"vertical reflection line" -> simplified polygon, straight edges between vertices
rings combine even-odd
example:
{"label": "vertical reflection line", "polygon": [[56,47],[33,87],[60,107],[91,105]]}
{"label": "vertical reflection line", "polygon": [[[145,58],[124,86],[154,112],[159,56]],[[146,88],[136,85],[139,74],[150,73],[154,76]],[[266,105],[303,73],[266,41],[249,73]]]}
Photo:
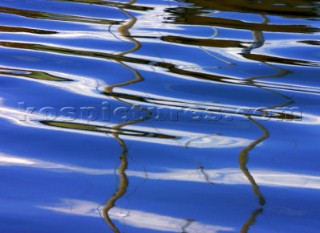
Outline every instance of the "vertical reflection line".
{"label": "vertical reflection line", "polygon": [[128,167],[128,162],[127,157],[128,149],[126,144],[124,140],[120,138],[119,134],[119,130],[123,127],[143,121],[145,119],[119,124],[111,128],[116,132],[112,132],[112,136],[116,139],[120,146],[121,146],[122,150],[120,157],[120,166],[118,172],[120,177],[119,186],[117,190],[113,195],[108,201],[104,207],[103,210],[104,217],[106,221],[109,226],[115,233],[119,233],[120,232],[117,228],[113,222],[110,217],[109,212],[115,205],[116,201],[120,199],[127,191],[127,188],[129,184],[128,178],[126,174],[126,171]]}
{"label": "vertical reflection line", "polygon": [[[254,141],[241,151],[239,155],[239,164],[242,171],[249,181],[261,207],[265,205],[266,201],[262,193],[261,193],[259,185],[256,182],[254,178],[247,167],[247,165],[249,158],[249,152],[255,148],[259,144],[271,136],[268,131],[263,125],[256,121],[249,115],[247,115],[248,120],[255,124],[263,133],[263,135]],[[289,97],[275,91],[262,87],[254,82],[256,79],[267,78],[271,78],[282,77],[290,73],[290,71],[280,67],[264,62],[263,63],[274,69],[278,70],[277,74],[271,75],[263,75],[251,77],[246,79],[247,82],[258,88],[259,88],[288,100],[286,103],[276,105],[269,107],[262,108],[258,109],[263,113],[267,113],[264,111],[268,109],[273,109],[281,107],[288,106],[295,102]],[[243,50],[243,53],[250,54],[252,50],[263,46],[265,42],[264,36],[262,31],[253,31],[254,43],[248,48]],[[247,233],[250,227],[255,224],[257,216],[263,213],[263,208],[264,207],[254,210],[250,217],[244,224],[241,229],[241,233]],[[268,24],[270,20],[268,17],[262,14],[261,16],[263,20],[262,24]]]}
{"label": "vertical reflection line", "polygon": [[[247,167],[247,165],[249,158],[249,151],[253,150],[255,147],[257,145],[269,137],[269,133],[266,128],[265,128],[259,123],[251,118],[250,114],[247,118],[250,121],[260,128],[263,132],[265,134],[250,144],[240,152],[239,157],[239,164],[241,169],[243,173],[247,178],[251,184],[254,192],[258,199],[259,204],[262,206],[265,204],[265,199],[261,192],[259,187],[254,178]],[[253,43],[250,47],[243,50],[243,53],[251,53],[252,50],[260,47],[264,45],[265,41],[262,31],[253,31],[254,42]],[[260,16],[264,19],[263,20],[262,24],[265,24],[269,22],[269,20],[266,16],[262,15]],[[254,82],[255,78],[256,77],[251,77],[253,78],[248,78],[247,81],[251,83],[255,86],[256,86]]]}
{"label": "vertical reflection line", "polygon": [[268,131],[267,130],[264,126],[253,119],[249,116],[248,115],[248,119],[262,130],[264,134],[241,151],[239,157],[239,161],[240,167],[243,173],[247,178],[251,184],[254,192],[258,199],[260,205],[263,206],[265,203],[265,199],[260,190],[260,189],[252,175],[247,167],[247,165],[249,158],[249,151],[253,150],[255,147],[270,136]]}
{"label": "vertical reflection line", "polygon": [[127,155],[128,150],[126,145],[124,141],[119,137],[118,133],[112,133],[113,137],[117,140],[122,149],[122,152],[120,156],[121,163],[119,169],[119,177],[120,175],[119,187],[117,191],[115,193],[108,201],[104,207],[103,211],[104,217],[106,221],[109,226],[115,233],[119,233],[120,232],[115,225],[111,219],[109,215],[109,211],[114,207],[117,200],[119,199],[126,193],[129,182],[125,172],[128,166]]}
{"label": "vertical reflection line", "polygon": [[[132,49],[119,53],[118,56],[120,57],[138,50],[141,48],[141,44],[139,41],[132,37],[129,31],[137,21],[135,17],[125,10],[120,8],[118,8],[119,10],[129,17],[130,20],[125,24],[121,26],[120,26],[118,30],[122,37],[126,38],[126,39],[134,44],[134,46]],[[106,92],[111,95],[112,95],[112,90],[117,87],[124,86],[132,84],[136,82],[139,82],[144,80],[142,76],[134,69],[123,62],[119,60],[118,63],[122,65],[124,67],[128,69],[134,74],[135,78],[134,80],[130,80],[122,83],[111,85],[106,88]],[[136,0],[132,0],[126,4],[131,5],[136,2]],[[124,102],[118,98],[116,99],[122,102]],[[125,102],[126,104],[132,105],[132,104]]]}
{"label": "vertical reflection line", "polygon": [[259,208],[259,209],[254,210],[249,219],[246,221],[241,230],[240,233],[247,233],[249,231],[250,227],[254,225],[256,221],[256,219],[258,216],[258,215],[262,214],[263,210],[263,208]]}
{"label": "vertical reflection line", "polygon": [[[104,207],[103,210],[104,217],[107,223],[113,232],[118,233],[120,232],[111,219],[109,214],[110,210],[114,207],[116,203],[127,191],[128,186],[129,182],[126,172],[128,165],[127,152],[128,154],[128,148],[124,140],[120,138],[119,134],[120,134],[119,130],[124,127],[128,125],[135,124],[143,121],[147,119],[150,114],[147,110],[140,107],[132,104],[121,99],[113,95],[113,89],[117,87],[129,85],[134,83],[139,82],[144,80],[142,76],[134,69],[124,63],[125,62],[118,61],[119,64],[128,69],[134,74],[135,78],[131,80],[121,83],[108,86],[105,90],[107,93],[115,99],[121,102],[129,105],[133,107],[141,110],[148,114],[146,118],[135,120],[125,123],[119,124],[111,128],[115,131],[112,134],[122,149],[120,157],[120,161],[121,163],[118,171],[120,177],[119,186],[117,190],[114,194],[108,201]],[[128,12],[122,9],[117,8],[129,17],[130,19],[128,22],[121,26],[120,26],[118,30],[121,35],[129,41],[134,43],[134,47],[127,51],[119,53],[118,56],[122,56],[133,52],[140,49],[141,45],[139,41],[135,40],[130,34],[129,29],[133,27],[137,20],[135,17]],[[135,4],[136,0],[131,0],[128,4],[129,5]]]}
{"label": "vertical reflection line", "polygon": [[[131,49],[127,51],[120,53],[119,52],[119,56],[122,56],[138,50],[141,46],[140,42],[134,39],[131,35],[129,31],[137,21],[137,19],[132,15],[126,11],[120,8],[118,9],[121,11],[129,17],[130,19],[127,23],[121,26],[120,26],[118,30],[121,35],[131,42],[134,43],[134,47]],[[137,0],[132,0],[128,3],[126,4],[131,5],[132,5],[137,2],[135,1]]]}

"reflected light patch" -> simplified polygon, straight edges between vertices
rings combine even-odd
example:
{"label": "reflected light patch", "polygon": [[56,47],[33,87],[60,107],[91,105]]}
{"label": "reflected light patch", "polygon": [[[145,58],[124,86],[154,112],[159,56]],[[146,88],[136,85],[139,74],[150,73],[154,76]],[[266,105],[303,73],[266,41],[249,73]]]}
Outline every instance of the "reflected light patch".
{"label": "reflected light patch", "polygon": [[[139,210],[132,210],[115,207],[110,212],[110,218],[117,221],[121,222],[126,225],[133,227],[153,230],[175,232],[181,232],[187,225],[187,232],[192,233],[213,233],[223,231],[233,231],[236,229],[229,227],[204,224],[195,221],[190,223],[188,220],[167,216],[147,212]],[[100,214],[102,210],[97,209],[100,205],[97,203],[88,201],[73,199],[63,199],[59,205],[55,206],[39,206],[39,208],[61,213],[70,215],[74,215],[88,217],[92,217],[101,218],[102,214]],[[68,207],[72,203],[72,210]]]}
{"label": "reflected light patch", "polygon": [[34,162],[28,159],[21,158],[15,157],[10,157],[2,155],[0,155],[0,166],[1,164],[10,165],[34,165]]}
{"label": "reflected light patch", "polygon": [[[231,185],[251,185],[240,169],[235,168],[219,169],[209,169],[205,170],[206,176],[197,169],[168,169],[164,168],[165,172],[147,172],[147,179],[154,180],[176,181],[185,182],[198,182],[202,183],[209,182],[216,184]],[[320,190],[320,176],[309,175],[301,173],[292,173],[283,171],[279,171],[258,169],[251,169],[251,172],[259,186],[274,187],[283,187],[305,189],[316,189]],[[62,172],[67,173],[74,172],[86,175],[114,175],[114,169],[102,169],[86,167],[45,161],[41,160],[10,156],[0,154],[0,166],[20,166],[46,170],[49,172]],[[129,170],[125,173],[129,178],[134,177],[146,179],[146,171],[137,171]]]}

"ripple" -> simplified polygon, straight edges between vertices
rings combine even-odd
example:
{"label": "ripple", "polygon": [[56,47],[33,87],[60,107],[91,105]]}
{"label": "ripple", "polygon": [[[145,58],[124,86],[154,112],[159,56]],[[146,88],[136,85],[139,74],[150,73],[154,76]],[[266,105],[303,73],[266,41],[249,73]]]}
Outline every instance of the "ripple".
{"label": "ripple", "polygon": [[[203,0],[133,0],[129,1],[79,0],[4,0],[0,5],[0,50],[3,56],[0,62],[0,123],[2,130],[0,161],[3,191],[0,196],[2,207],[0,232],[57,232],[76,231],[80,233],[95,232],[243,232],[313,232],[320,227],[318,209],[320,182],[318,171],[319,97],[320,93],[319,72],[319,2],[306,0],[284,0],[250,1],[226,0],[222,2]],[[83,108],[103,108],[111,113],[109,117],[91,114],[74,118],[66,112],[60,111],[66,107]],[[61,115],[52,118],[45,108],[51,108]]]}

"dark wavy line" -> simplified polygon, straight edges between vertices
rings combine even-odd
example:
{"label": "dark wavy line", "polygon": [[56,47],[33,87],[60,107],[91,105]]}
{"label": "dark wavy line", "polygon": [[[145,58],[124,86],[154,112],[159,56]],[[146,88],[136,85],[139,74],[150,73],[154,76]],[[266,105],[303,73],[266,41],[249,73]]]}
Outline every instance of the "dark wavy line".
{"label": "dark wavy line", "polygon": [[0,6],[0,11],[1,13],[12,14],[25,17],[27,18],[42,19],[55,20],[59,21],[88,23],[93,24],[118,24],[122,23],[120,21],[110,20],[80,16],[69,15],[61,14],[50,13],[44,12],[34,11],[19,9]]}
{"label": "dark wavy line", "polygon": [[264,14],[273,15],[291,18],[311,18],[318,17],[317,9],[318,7],[316,1],[302,0],[263,0],[265,1],[253,0],[249,1],[245,0],[241,1],[237,0],[224,0],[223,3],[214,1],[204,0],[182,0],[185,2],[195,4],[202,7],[201,9],[206,10],[216,10],[230,12],[250,13],[259,14]]}

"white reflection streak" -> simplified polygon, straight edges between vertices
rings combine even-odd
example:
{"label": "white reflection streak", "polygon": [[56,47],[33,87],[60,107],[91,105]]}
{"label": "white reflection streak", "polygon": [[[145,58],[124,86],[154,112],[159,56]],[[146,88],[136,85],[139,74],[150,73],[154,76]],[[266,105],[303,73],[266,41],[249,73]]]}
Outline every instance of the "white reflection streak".
{"label": "white reflection streak", "polygon": [[[187,220],[172,217],[156,214],[138,210],[131,210],[114,207],[110,212],[110,217],[114,220],[120,221],[127,225],[134,227],[162,231],[177,232],[181,232],[182,227],[185,226]],[[93,217],[100,218],[100,214],[97,208],[100,205],[97,203],[88,201],[80,200],[68,199],[64,199],[60,205],[55,207],[47,206],[39,206],[40,208],[71,215],[75,215],[89,217]],[[234,228],[228,227],[211,225],[194,222],[188,227],[188,233],[213,233],[221,231],[234,231]],[[72,211],[67,207],[70,202],[72,203]]]}
{"label": "white reflection streak", "polygon": [[89,168],[83,167],[57,163],[44,161],[35,159],[22,158],[4,155],[0,153],[0,166],[21,166],[35,168],[39,169],[50,170],[56,172],[73,172],[85,174],[90,175],[105,175],[112,174],[115,172],[111,170],[99,169]]}
{"label": "white reflection streak", "polygon": [[[256,182],[259,183],[259,186],[280,187],[284,187],[310,189],[320,189],[320,177],[302,174],[285,172],[281,172],[269,170],[265,170],[251,169],[251,171],[254,175]],[[250,185],[246,177],[240,172],[236,169],[218,169],[216,170],[205,170],[210,182],[217,184],[234,185]],[[148,172],[148,179],[167,180],[178,181],[201,182],[207,182],[204,178],[199,175],[198,171],[194,170],[186,169],[172,169],[167,172],[159,173],[154,173]],[[135,176],[143,178],[143,172],[133,172],[128,172],[128,176],[129,175]]]}
{"label": "white reflection streak", "polygon": [[[256,181],[260,186],[275,187],[302,188],[303,189],[316,189],[320,190],[320,176],[313,176],[304,174],[284,172],[268,170],[262,170],[256,169],[252,171]],[[89,175],[114,175],[114,169],[102,169],[90,168],[44,161],[40,160],[20,157],[10,156],[4,154],[0,154],[0,166],[19,166],[35,168],[53,172],[78,173]],[[198,170],[186,169],[167,169],[163,172],[152,172],[148,171],[148,179],[155,180],[177,181],[184,182],[198,182],[203,183],[208,182],[204,177],[199,174]],[[215,184],[232,185],[250,185],[246,177],[236,169],[231,168],[229,169],[205,170],[209,178],[209,181]],[[128,176],[145,179],[145,171],[135,171],[129,170],[127,173]]]}

